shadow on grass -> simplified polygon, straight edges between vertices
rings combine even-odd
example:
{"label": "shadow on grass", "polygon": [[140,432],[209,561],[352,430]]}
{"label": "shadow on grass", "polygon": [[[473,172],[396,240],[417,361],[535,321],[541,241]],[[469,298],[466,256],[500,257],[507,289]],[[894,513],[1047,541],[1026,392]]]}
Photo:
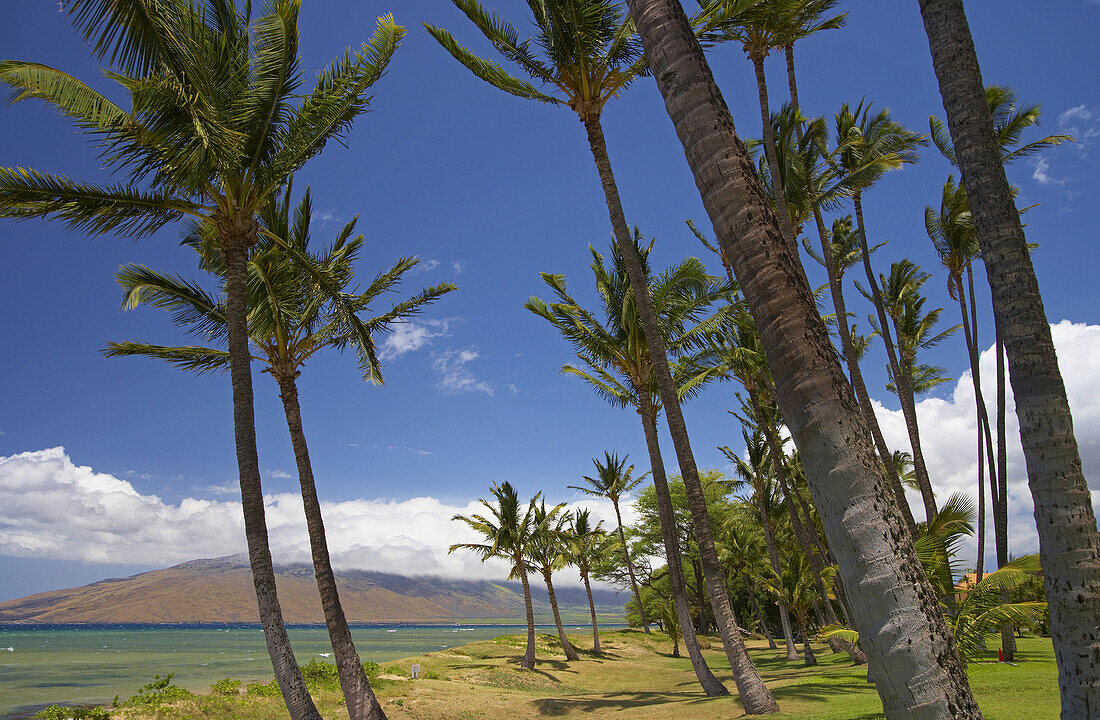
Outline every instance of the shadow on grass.
{"label": "shadow on grass", "polygon": [[[573,696],[566,698],[544,698],[533,701],[539,715],[550,716],[563,716],[578,712],[589,713],[600,711],[622,711],[657,705],[689,705],[713,700],[698,693],[689,695],[681,693],[655,692],[618,692],[586,696]],[[718,700],[722,698],[712,698]]]}

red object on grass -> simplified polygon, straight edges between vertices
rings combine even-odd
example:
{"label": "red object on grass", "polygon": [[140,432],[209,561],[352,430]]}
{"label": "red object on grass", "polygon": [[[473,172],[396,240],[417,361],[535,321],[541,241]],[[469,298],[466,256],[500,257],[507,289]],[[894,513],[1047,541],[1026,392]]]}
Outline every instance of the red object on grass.
{"label": "red object on grass", "polygon": [[998,651],[999,661],[1003,663],[1004,661],[1003,649],[999,649]]}

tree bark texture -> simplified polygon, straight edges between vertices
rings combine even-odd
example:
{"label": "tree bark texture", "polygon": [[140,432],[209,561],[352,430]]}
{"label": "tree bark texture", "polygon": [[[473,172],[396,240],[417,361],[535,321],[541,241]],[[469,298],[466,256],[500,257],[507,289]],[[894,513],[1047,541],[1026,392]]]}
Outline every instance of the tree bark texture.
{"label": "tree bark texture", "polygon": [[805,464],[810,488],[852,602],[854,624],[863,638],[887,717],[913,720],[981,717],[935,594],[920,565],[865,426],[811,294],[786,246],[752,165],[682,7],[673,0],[627,0],[647,57],[722,247],[733,268],[752,313],[777,384],[779,405]]}
{"label": "tree bark texture", "polygon": [[1100,536],[1076,441],[1070,409],[1040,291],[994,133],[974,45],[961,0],[919,0],[950,132],[975,225],[992,293],[995,322],[1005,347],[1040,542],[1040,554],[1050,612],[1052,640],[1058,665],[1063,718],[1100,718]]}
{"label": "tree bark texture", "polygon": [[526,565],[521,555],[514,559],[517,571],[520,577],[524,596],[527,628],[527,638],[525,652],[521,662],[521,669],[534,669],[536,664],[535,649],[535,628],[532,599]]}
{"label": "tree bark texture", "polygon": [[585,587],[591,615],[593,634],[593,652],[597,654],[601,653],[599,633],[595,608],[589,580],[588,572],[586,570],[582,575],[583,582]]}
{"label": "tree bark texture", "polygon": [[565,656],[568,661],[577,661],[579,657],[567,637],[562,623],[549,569],[543,569],[542,574],[546,586],[559,639],[561,645]]}

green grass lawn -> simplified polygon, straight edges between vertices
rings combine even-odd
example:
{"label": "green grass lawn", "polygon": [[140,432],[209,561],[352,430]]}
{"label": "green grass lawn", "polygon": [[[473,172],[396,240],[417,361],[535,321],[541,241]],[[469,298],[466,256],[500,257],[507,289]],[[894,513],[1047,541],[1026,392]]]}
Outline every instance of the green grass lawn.
{"label": "green grass lawn", "polygon": [[[523,651],[524,636],[507,636],[384,664],[374,686],[390,720],[521,720],[529,718],[620,718],[632,720],[714,720],[745,717],[737,697],[707,698],[701,693],[687,658],[671,658],[666,637],[631,631],[602,632],[603,656],[583,652],[579,662],[566,663],[555,638],[539,635],[537,669],[522,672],[517,666]],[[884,717],[875,688],[866,682],[866,667],[853,667],[845,654],[832,655],[826,645],[816,649],[820,665],[806,668],[801,662],[786,662],[781,652],[767,650],[766,642],[749,642],[750,652],[783,710],[776,718],[867,720]],[[1059,713],[1056,667],[1049,638],[1021,638],[1016,666],[996,663],[996,651],[969,666],[970,681],[987,720],[1057,720]],[[120,720],[167,718],[218,720],[243,717],[276,720],[287,717],[280,697],[250,695],[228,696],[192,696],[163,705],[112,709],[111,716]],[[313,692],[324,718],[347,718],[338,686],[332,681],[314,683]],[[705,654],[713,670],[732,691],[734,686],[720,646],[712,640]],[[408,669],[414,661],[423,665],[423,679],[408,680]],[[590,647],[591,636],[570,635],[578,649]]]}

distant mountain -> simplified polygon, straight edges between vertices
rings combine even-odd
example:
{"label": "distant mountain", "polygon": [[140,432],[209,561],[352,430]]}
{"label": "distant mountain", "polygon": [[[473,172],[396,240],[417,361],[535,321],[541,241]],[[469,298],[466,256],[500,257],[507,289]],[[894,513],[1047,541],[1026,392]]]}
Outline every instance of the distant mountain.
{"label": "distant mountain", "polygon": [[[108,579],[77,588],[52,591],[0,603],[0,622],[49,623],[180,623],[257,622],[257,611],[250,570],[245,555],[197,560],[128,577]],[[493,619],[522,622],[524,615],[522,591],[519,582],[464,581],[430,577],[409,577],[369,571],[349,571],[336,573],[343,607],[350,623],[407,622],[450,622],[462,620]],[[276,582],[284,617],[287,623],[324,623],[324,619],[311,565],[276,566]],[[589,616],[583,587],[554,587],[564,615],[572,622]],[[626,597],[613,591],[592,589],[599,614],[621,616]],[[545,591],[532,577],[536,615],[543,619],[551,617]]]}

